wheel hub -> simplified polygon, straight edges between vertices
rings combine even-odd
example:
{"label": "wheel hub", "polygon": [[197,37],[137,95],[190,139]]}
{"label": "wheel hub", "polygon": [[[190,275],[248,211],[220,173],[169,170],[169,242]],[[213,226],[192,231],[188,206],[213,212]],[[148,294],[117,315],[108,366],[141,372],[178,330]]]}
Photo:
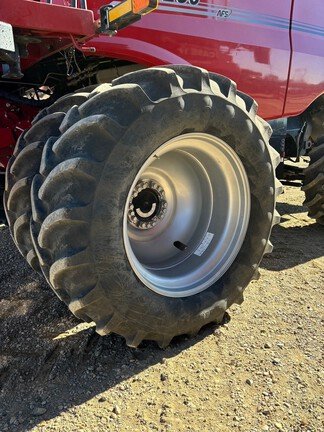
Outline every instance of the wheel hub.
{"label": "wheel hub", "polygon": [[128,220],[131,225],[139,229],[145,230],[153,228],[157,224],[159,220],[163,219],[167,210],[167,202],[165,198],[165,193],[163,189],[156,181],[147,179],[141,179],[136,185],[132,193],[130,203],[129,201],[128,216]]}

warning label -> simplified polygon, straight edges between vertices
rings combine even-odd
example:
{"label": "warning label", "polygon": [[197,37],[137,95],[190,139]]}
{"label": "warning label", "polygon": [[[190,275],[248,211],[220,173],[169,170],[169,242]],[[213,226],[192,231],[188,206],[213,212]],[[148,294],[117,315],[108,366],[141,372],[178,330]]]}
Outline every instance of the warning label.
{"label": "warning label", "polygon": [[214,234],[209,232],[207,232],[202,242],[194,253],[195,255],[200,256],[205,252],[212,240],[214,236]]}

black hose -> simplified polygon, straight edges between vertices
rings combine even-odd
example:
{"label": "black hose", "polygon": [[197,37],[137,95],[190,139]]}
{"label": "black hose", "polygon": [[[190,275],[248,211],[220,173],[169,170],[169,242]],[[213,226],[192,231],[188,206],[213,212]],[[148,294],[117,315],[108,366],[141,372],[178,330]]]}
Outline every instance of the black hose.
{"label": "black hose", "polygon": [[54,102],[54,98],[51,97],[45,100],[35,100],[26,98],[4,91],[0,90],[0,98],[6,99],[16,103],[25,105],[30,106],[36,108],[42,108],[46,107],[50,105]]}

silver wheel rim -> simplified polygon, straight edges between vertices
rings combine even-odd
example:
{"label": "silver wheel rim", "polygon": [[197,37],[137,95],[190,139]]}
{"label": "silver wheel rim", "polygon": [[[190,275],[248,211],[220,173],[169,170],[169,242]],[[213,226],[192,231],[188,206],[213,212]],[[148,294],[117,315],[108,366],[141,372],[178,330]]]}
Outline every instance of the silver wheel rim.
{"label": "silver wheel rim", "polygon": [[146,161],[138,173],[130,189],[125,207],[123,225],[123,236],[126,253],[132,269],[145,286],[159,294],[170,297],[183,297],[193,295],[206,289],[219,279],[228,269],[235,259],[241,247],[246,234],[250,215],[250,192],[248,178],[242,162],[232,148],[219,138],[203,133],[188,133],[170,140],[157,149]]}

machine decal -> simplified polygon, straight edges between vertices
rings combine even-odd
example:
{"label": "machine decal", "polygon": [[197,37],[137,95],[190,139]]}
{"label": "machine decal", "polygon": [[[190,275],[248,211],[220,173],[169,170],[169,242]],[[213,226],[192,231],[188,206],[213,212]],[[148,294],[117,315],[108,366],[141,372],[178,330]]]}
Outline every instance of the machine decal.
{"label": "machine decal", "polygon": [[[268,14],[260,14],[244,9],[237,8],[233,9],[227,9],[220,5],[215,5],[199,0],[161,0],[158,11],[165,12],[171,12],[212,18],[217,19],[224,18],[222,19],[230,18],[231,20],[279,28],[290,30],[290,18],[282,18]],[[300,21],[292,21],[291,30],[305,33],[312,34],[324,37],[324,27],[306,24]]]}
{"label": "machine decal", "polygon": [[[182,12],[190,14],[202,15],[219,18],[228,18],[232,14],[232,10],[222,7],[216,5],[212,5],[202,2],[199,0],[162,0],[162,2],[173,6],[171,7],[165,6],[160,3],[159,10],[168,11],[178,12]],[[191,6],[195,6],[194,10],[190,8]],[[184,5],[184,7],[179,8],[179,5]]]}
{"label": "machine decal", "polygon": [[189,4],[194,6],[200,3],[200,0],[162,0],[166,2],[167,2],[183,4]]}

